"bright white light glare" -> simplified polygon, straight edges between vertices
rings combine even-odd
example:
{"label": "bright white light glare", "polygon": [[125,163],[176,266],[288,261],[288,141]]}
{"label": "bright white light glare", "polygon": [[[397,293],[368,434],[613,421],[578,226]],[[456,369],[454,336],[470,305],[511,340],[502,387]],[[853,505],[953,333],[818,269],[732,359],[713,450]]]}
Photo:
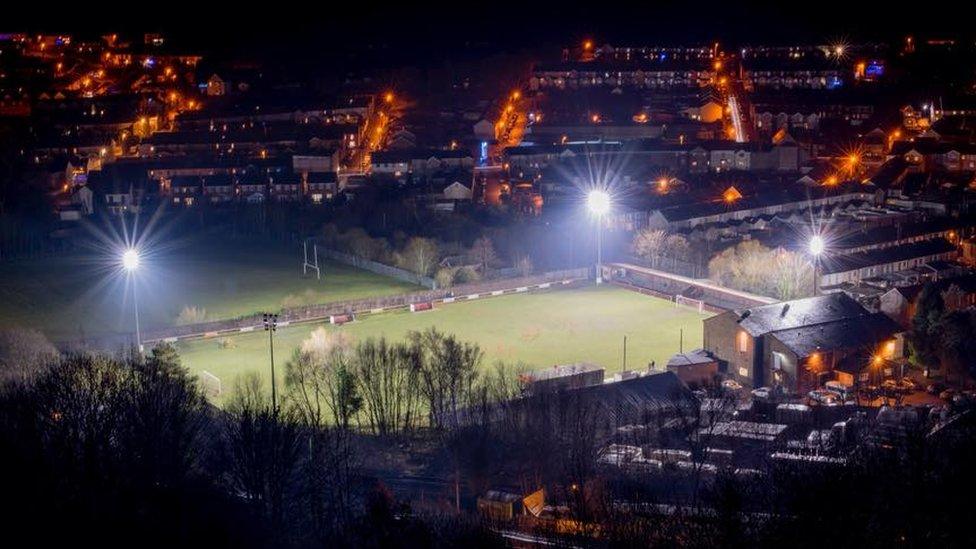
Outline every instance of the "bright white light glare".
{"label": "bright white light glare", "polygon": [[825,244],[823,239],[820,235],[815,235],[810,239],[809,246],[810,252],[814,255],[819,255],[823,252],[825,248]]}
{"label": "bright white light glare", "polygon": [[597,215],[602,215],[608,212],[610,208],[610,196],[607,192],[600,190],[594,190],[589,192],[587,199],[588,208],[593,213]]}
{"label": "bright white light glare", "polygon": [[123,268],[127,271],[134,271],[139,267],[140,261],[140,256],[138,250],[131,248],[123,252],[121,259]]}

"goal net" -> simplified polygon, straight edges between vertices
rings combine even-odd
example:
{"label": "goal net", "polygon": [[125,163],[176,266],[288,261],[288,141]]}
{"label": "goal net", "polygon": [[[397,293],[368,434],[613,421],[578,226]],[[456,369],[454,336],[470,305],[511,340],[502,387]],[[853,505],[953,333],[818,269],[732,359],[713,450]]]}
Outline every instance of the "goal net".
{"label": "goal net", "polygon": [[700,313],[703,313],[705,305],[703,300],[686,297],[680,294],[676,294],[674,298],[675,306],[683,306],[695,309]]}
{"label": "goal net", "polygon": [[206,395],[212,398],[220,396],[222,389],[221,380],[216,376],[205,370],[201,372],[199,380]]}

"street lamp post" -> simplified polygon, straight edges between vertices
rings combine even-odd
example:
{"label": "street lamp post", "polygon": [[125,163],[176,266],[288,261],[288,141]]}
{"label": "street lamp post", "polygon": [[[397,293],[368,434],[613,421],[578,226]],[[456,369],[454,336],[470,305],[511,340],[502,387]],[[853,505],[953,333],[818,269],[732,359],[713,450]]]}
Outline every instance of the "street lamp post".
{"label": "street lamp post", "polygon": [[611,201],[610,196],[606,191],[600,190],[592,190],[587,197],[587,204],[591,213],[597,216],[597,234],[596,241],[597,245],[596,284],[600,284],[603,282],[602,277],[602,235],[603,217],[609,210]]}
{"label": "street lamp post", "polygon": [[823,238],[819,235],[815,235],[810,239],[809,246],[810,252],[814,259],[813,288],[813,295],[816,296],[819,294],[819,282],[820,258],[825,248],[825,244]]}
{"label": "street lamp post", "polygon": [[134,248],[129,248],[122,253],[121,260],[123,268],[126,272],[132,285],[134,307],[135,325],[136,345],[140,354],[143,350],[141,340],[139,311],[138,304],[138,294],[134,277],[134,273],[139,267],[141,260],[139,252]]}
{"label": "street lamp post", "polygon": [[277,327],[278,314],[274,314],[264,313],[263,318],[264,329],[269,333],[270,356],[271,374],[272,402],[273,410],[277,411],[276,388],[273,345],[274,338],[273,337]]}

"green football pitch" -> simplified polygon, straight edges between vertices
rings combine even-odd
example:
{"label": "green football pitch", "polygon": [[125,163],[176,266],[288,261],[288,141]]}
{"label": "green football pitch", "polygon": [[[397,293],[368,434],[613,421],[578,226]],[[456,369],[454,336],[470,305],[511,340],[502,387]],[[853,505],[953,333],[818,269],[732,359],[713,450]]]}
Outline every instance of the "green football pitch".
{"label": "green football pitch", "polygon": [[[339,327],[318,323],[303,324],[279,329],[275,337],[276,373],[281,384],[286,361],[311,331],[321,326],[346,332],[355,340],[381,336],[400,341],[408,331],[433,327],[479,345],[485,353],[484,367],[498,361],[521,362],[534,369],[575,362],[591,362],[606,367],[608,376],[623,369],[625,335],[627,339],[627,369],[644,369],[653,361],[660,370],[682,344],[685,351],[702,346],[702,319],[708,316],[689,308],[677,307],[671,302],[610,286],[590,286],[502,296],[435,306],[435,310],[418,313],[399,311],[364,316],[355,322]],[[224,395],[228,394],[238,376],[246,372],[256,372],[264,378],[266,388],[270,377],[268,335],[265,331],[231,336],[229,348],[220,348],[216,339],[186,341],[177,344],[183,363],[194,373],[209,372],[220,379]]]}
{"label": "green football pitch", "polygon": [[[207,238],[145,256],[136,274],[141,325],[144,332],[175,324],[184,307],[194,307],[206,313],[204,320],[231,318],[263,311],[276,311],[286,304],[318,303],[403,293],[418,290],[417,286],[343,265],[321,261],[322,279],[301,275],[301,248],[296,245],[251,243]],[[51,340],[60,341],[134,332],[132,294],[115,261],[93,252],[79,252],[40,259],[0,262],[0,327],[18,326],[42,330]]]}

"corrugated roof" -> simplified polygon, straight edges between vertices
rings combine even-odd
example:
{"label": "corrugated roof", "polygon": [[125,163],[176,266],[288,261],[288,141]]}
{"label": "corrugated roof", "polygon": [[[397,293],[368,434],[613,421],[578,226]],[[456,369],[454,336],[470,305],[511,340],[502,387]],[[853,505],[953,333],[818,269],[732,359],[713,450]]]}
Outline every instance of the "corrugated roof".
{"label": "corrugated roof", "polygon": [[892,338],[905,330],[883,313],[872,313],[866,315],[808,326],[778,331],[769,335],[784,345],[799,357],[806,357],[821,350],[870,348]]}
{"label": "corrugated roof", "polygon": [[824,295],[746,309],[732,311],[740,317],[739,325],[754,337],[777,331],[860,317],[867,313],[866,309],[843,292]]}

